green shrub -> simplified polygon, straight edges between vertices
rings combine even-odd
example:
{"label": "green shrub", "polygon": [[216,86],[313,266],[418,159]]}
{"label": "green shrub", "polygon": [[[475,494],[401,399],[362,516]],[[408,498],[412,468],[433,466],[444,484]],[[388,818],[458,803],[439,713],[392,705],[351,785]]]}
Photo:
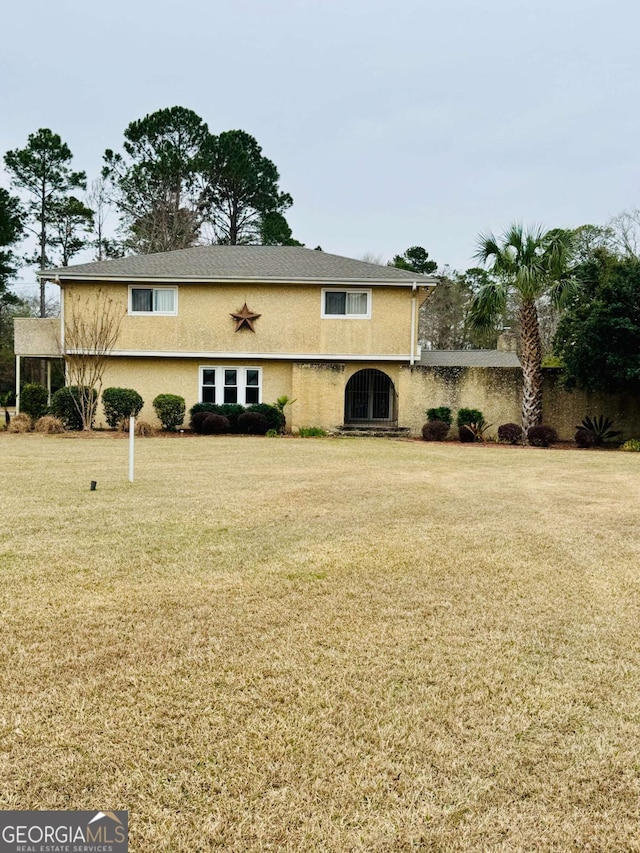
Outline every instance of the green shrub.
{"label": "green shrub", "polygon": [[530,445],[540,447],[548,447],[558,440],[557,432],[553,427],[545,425],[537,425],[529,428],[527,432],[527,438]]}
{"label": "green shrub", "polygon": [[629,439],[621,446],[621,450],[629,452],[640,452],[640,439]]}
{"label": "green shrub", "polygon": [[227,433],[229,433],[230,429],[229,419],[224,416],[214,413],[201,413],[195,417],[199,417],[202,416],[203,418],[200,429],[200,432],[205,435],[217,435]]}
{"label": "green shrub", "polygon": [[583,428],[577,428],[574,439],[577,446],[584,449],[590,448],[595,445],[595,437],[591,431]]}
{"label": "green shrub", "polygon": [[194,413],[190,417],[190,428],[195,432],[199,434],[203,434],[203,426],[204,422],[209,415],[214,413],[203,411],[199,411]]}
{"label": "green shrub", "polygon": [[498,431],[498,439],[502,442],[514,445],[522,442],[523,432],[522,428],[520,425],[513,423],[507,423],[499,426]]}
{"label": "green shrub", "polygon": [[202,413],[210,413],[222,415],[228,419],[230,427],[229,431],[233,433],[238,433],[237,421],[239,416],[245,411],[244,405],[236,404],[224,404],[202,403],[196,403],[189,411],[191,428],[197,432],[198,430],[194,425],[193,419],[195,415]]}
{"label": "green shrub", "polygon": [[468,408],[462,408],[457,411],[456,422],[458,429],[459,441],[469,443],[476,441],[476,437],[472,431],[466,428],[469,424],[484,424],[484,417],[481,411]]}
{"label": "green shrub", "polygon": [[107,423],[111,429],[115,429],[121,421],[127,420],[132,416],[136,417],[142,409],[144,402],[139,393],[132,389],[111,387],[104,389],[102,396],[102,401]]}
{"label": "green shrub", "polygon": [[450,428],[450,424],[442,420],[433,419],[424,424],[422,428],[422,438],[426,441],[443,441],[446,437]]}
{"label": "green shrub", "polygon": [[281,433],[277,430],[273,429],[269,429],[266,433],[266,437],[271,437],[269,438],[276,437],[280,437]]}
{"label": "green shrub", "polygon": [[610,430],[613,425],[613,420],[600,415],[593,418],[588,416],[584,418],[581,424],[575,430],[583,430],[591,433],[593,437],[593,444],[600,445],[621,435],[620,431]]}
{"label": "green shrub", "polygon": [[315,426],[311,426],[309,427],[300,427],[298,433],[299,437],[322,437],[326,436],[326,431],[322,428]]}
{"label": "green shrub", "polygon": [[451,409],[448,407],[443,406],[428,409],[426,412],[427,419],[431,422],[436,421],[440,421],[446,423],[450,426],[453,419]]}
{"label": "green shrub", "polygon": [[169,431],[175,431],[183,422],[185,414],[185,402],[184,398],[178,395],[170,394],[160,394],[153,400],[152,404],[161,423],[164,430]]}
{"label": "green shrub", "polygon": [[48,392],[45,387],[37,383],[28,383],[23,386],[20,393],[20,410],[31,417],[35,421],[47,413],[48,407]]}
{"label": "green shrub", "polygon": [[283,411],[277,406],[263,403],[249,405],[246,411],[260,413],[266,420],[268,424],[268,429],[275,429],[280,431],[284,429],[285,421],[285,416]]}
{"label": "green shrub", "polygon": [[257,435],[265,435],[267,431],[271,428],[270,424],[265,415],[261,411],[247,410],[238,417],[238,431],[244,434]]}
{"label": "green shrub", "polygon": [[[72,430],[83,430],[80,403],[80,391],[77,386],[67,386],[60,389],[53,395],[51,403],[51,413],[56,417],[62,420],[66,428]],[[84,394],[93,396],[92,402],[97,401],[97,392],[93,389],[86,388],[82,390]],[[89,426],[93,428],[93,423]]]}
{"label": "green shrub", "polygon": [[456,418],[456,424],[458,428],[468,424],[484,422],[484,417],[481,411],[469,408],[462,408],[458,410]]}

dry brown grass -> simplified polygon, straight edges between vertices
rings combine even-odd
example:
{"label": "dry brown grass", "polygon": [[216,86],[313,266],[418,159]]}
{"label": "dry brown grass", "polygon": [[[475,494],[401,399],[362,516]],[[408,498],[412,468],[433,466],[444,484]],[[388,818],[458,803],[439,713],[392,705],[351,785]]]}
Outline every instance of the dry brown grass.
{"label": "dry brown grass", "polygon": [[0,808],[129,809],[131,849],[140,853],[155,851],[639,851],[640,595],[640,458],[632,454],[553,451],[351,439],[151,438],[137,443],[137,482],[127,483],[127,442],[109,437],[4,436],[0,436],[4,478],[0,546],[3,662],[0,689]]}
{"label": "dry brown grass", "polygon": [[63,421],[56,417],[49,415],[45,415],[36,420],[33,428],[35,432],[47,434],[62,434],[65,430]]}

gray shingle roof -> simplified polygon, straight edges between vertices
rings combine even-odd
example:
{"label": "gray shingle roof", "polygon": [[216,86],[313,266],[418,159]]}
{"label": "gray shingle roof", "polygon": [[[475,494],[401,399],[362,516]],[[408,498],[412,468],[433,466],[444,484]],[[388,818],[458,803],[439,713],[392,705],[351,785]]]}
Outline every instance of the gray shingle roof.
{"label": "gray shingle roof", "polygon": [[516,352],[492,350],[422,350],[419,364],[424,366],[459,367],[521,367],[520,362]]}
{"label": "gray shingle roof", "polygon": [[195,281],[228,281],[343,282],[409,284],[414,281],[422,285],[436,285],[436,279],[392,267],[388,267],[300,247],[250,246],[215,246],[198,247],[162,253],[127,257],[47,270],[39,275],[48,278],[87,280],[118,280],[155,279]]}

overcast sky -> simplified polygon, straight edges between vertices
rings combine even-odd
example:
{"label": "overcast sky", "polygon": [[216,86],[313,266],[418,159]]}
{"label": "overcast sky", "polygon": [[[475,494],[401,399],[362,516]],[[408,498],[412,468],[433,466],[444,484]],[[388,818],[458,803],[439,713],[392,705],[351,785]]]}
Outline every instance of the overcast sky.
{"label": "overcast sky", "polygon": [[[128,123],[160,108],[180,105],[196,111],[214,132],[240,128],[254,135],[281,173],[281,188],[295,199],[288,216],[295,237],[309,246],[357,258],[368,252],[386,259],[414,244],[423,245],[437,262],[461,269],[471,266],[477,234],[490,229],[499,232],[514,220],[554,227],[603,222],[623,209],[639,206],[638,178],[640,66],[638,0],[395,0],[181,0],[56,0],[25,0],[3,6],[0,63],[0,153],[25,145],[28,134],[46,126],[61,135],[74,153],[74,166],[97,177],[105,148],[119,149]],[[7,173],[1,173],[0,184],[8,187]]]}

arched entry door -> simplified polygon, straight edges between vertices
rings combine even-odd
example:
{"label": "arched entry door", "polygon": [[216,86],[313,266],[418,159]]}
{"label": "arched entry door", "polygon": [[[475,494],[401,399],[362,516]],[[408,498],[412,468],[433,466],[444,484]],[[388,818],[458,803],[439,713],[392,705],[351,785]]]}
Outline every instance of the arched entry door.
{"label": "arched entry door", "polygon": [[381,371],[376,369],[363,369],[354,374],[347,383],[345,391],[345,424],[385,424],[390,425],[395,423],[395,391],[393,383],[389,377]]}

